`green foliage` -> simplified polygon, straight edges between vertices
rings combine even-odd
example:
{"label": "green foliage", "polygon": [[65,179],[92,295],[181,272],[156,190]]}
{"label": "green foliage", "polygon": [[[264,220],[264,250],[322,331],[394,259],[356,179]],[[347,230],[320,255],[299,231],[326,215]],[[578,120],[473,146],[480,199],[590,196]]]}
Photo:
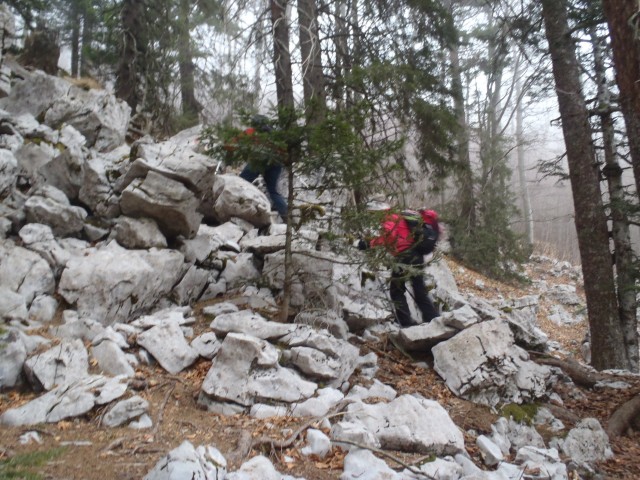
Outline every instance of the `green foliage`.
{"label": "green foliage", "polygon": [[477,181],[485,185],[475,196],[477,217],[473,226],[468,218],[457,214],[459,206],[456,200],[445,208],[453,255],[460,261],[470,267],[491,277],[507,280],[520,279],[521,275],[517,269],[519,265],[526,261],[529,254],[528,247],[523,235],[515,232],[511,227],[511,219],[516,217],[517,210],[508,182],[510,171],[503,158],[499,157],[499,152],[494,152],[498,157],[487,170],[492,173]]}
{"label": "green foliage", "polygon": [[35,19],[39,17],[44,12],[47,10],[47,2],[44,0],[7,0],[6,4],[18,13],[28,27],[32,29],[35,25]]}
{"label": "green foliage", "polygon": [[[527,255],[526,245],[522,236],[516,233],[502,222],[489,222],[469,230],[468,225],[460,221],[462,219],[455,219],[451,222],[447,223],[451,242],[453,255],[464,264],[490,277],[507,280],[512,279],[520,279],[521,275],[516,268],[520,264],[526,261]],[[504,216],[496,220],[505,220]]]}
{"label": "green foliage", "polygon": [[34,472],[34,469],[41,467],[51,460],[61,455],[67,449],[63,448],[55,448],[43,451],[39,451],[17,455],[5,460],[0,460],[0,478],[5,479],[39,480],[44,478],[43,475]]}
{"label": "green foliage", "polygon": [[522,424],[532,425],[535,417],[539,409],[539,406],[534,404],[525,404],[521,405],[515,404],[507,404],[502,407],[500,411],[500,415],[508,419],[511,418],[516,422]]}

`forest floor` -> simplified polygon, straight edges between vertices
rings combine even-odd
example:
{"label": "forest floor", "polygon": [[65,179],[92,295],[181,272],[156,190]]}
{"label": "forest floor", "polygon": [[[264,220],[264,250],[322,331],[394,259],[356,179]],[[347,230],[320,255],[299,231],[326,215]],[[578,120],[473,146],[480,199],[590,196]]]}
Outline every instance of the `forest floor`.
{"label": "forest floor", "polygon": [[[140,431],[127,428],[107,428],[99,424],[106,407],[92,412],[86,416],[52,424],[0,429],[0,478],[66,480],[142,479],[161,457],[187,439],[195,446],[210,444],[219,449],[229,462],[229,471],[236,470],[240,464],[259,453],[268,456],[280,472],[310,480],[339,479],[346,451],[336,447],[324,458],[306,457],[299,452],[304,442],[304,434],[289,442],[299,430],[314,425],[306,419],[284,417],[259,420],[245,415],[221,416],[204,411],[195,401],[211,362],[203,360],[178,375],[170,375],[159,367],[139,366],[136,376],[137,393],[149,401],[153,428]],[[384,339],[374,343],[358,344],[363,355],[373,350],[379,357],[376,378],[396,389],[398,394],[417,393],[440,402],[457,425],[465,432],[489,433],[498,415],[490,409],[456,398],[432,368],[433,360],[428,353],[421,358],[408,359]],[[605,427],[612,412],[627,400],[640,393],[640,379],[628,390],[582,389],[583,396],[563,398],[566,408],[578,418],[595,417]],[[613,458],[596,466],[606,479],[640,479],[640,432],[635,431],[612,441]],[[448,261],[461,292],[470,292],[486,298],[516,298],[536,293],[534,284],[510,285],[491,280]],[[548,320],[543,302],[539,318],[540,328],[579,361],[579,348],[588,326],[584,323],[560,328]],[[34,398],[35,394],[27,392],[0,393],[0,413]],[[384,458],[390,466],[399,470],[417,460],[418,456],[399,452],[388,452]],[[247,454],[244,450],[248,439],[271,437],[274,443],[265,442]],[[478,465],[482,464],[474,440],[466,434],[466,449]],[[29,431],[38,431],[40,441],[22,445],[19,441],[20,436]],[[547,283],[573,283],[566,279],[548,276]],[[199,315],[196,330],[206,328],[209,322]],[[568,428],[573,426],[570,420],[561,418]]]}

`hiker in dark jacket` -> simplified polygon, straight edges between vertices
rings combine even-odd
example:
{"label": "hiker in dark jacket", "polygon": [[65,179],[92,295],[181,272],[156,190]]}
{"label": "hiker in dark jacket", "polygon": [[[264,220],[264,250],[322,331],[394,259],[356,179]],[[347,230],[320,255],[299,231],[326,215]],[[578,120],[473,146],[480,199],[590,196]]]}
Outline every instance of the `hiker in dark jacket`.
{"label": "hiker in dark jacket", "polygon": [[[286,221],[288,210],[287,202],[284,198],[278,191],[278,181],[283,168],[277,157],[285,154],[276,147],[259,142],[257,133],[268,133],[272,131],[268,118],[262,115],[255,115],[251,120],[251,127],[247,129],[241,134],[247,137],[256,137],[255,154],[256,160],[246,164],[239,176],[250,183],[256,180],[261,174],[264,179],[265,186],[271,200],[272,206],[279,214],[282,219]],[[233,151],[235,146],[231,145],[224,148],[228,151]]]}
{"label": "hiker in dark jacket", "polygon": [[[390,282],[390,295],[398,323],[403,327],[418,325],[412,318],[405,295],[407,289],[405,283],[410,280],[412,286],[414,299],[425,324],[440,315],[428,295],[423,277],[424,255],[412,250],[413,240],[408,222],[402,214],[389,211],[382,220],[381,227],[381,234],[368,242],[361,240],[358,245],[359,249],[381,246],[397,259],[397,263],[392,270]],[[434,222],[434,226],[437,230],[437,215],[434,211],[424,209],[413,213],[420,214],[425,222]]]}

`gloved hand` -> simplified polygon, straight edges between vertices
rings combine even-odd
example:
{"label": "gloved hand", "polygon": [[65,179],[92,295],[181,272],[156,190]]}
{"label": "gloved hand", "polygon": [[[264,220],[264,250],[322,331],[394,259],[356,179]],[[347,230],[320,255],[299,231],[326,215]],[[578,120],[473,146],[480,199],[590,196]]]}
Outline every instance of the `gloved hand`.
{"label": "gloved hand", "polygon": [[369,246],[367,242],[363,239],[359,239],[357,244],[357,248],[360,250],[364,250],[368,249]]}

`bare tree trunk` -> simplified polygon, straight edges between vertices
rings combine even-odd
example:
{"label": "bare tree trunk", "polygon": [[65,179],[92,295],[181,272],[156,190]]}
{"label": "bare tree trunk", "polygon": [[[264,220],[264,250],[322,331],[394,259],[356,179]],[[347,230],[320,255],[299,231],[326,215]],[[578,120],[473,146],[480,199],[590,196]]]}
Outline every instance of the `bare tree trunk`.
{"label": "bare tree trunk", "polygon": [[628,369],[630,365],[624,346],[624,338],[620,321],[609,248],[609,238],[600,190],[599,173],[592,146],[592,141],[587,109],[581,90],[580,71],[575,52],[575,47],[569,32],[566,1],[562,0],[542,0],[543,17],[551,58],[565,142],[575,209],[575,221],[582,266],[592,344],[592,365],[599,370],[614,368]]}
{"label": "bare tree trunk", "polygon": [[127,102],[135,115],[137,106],[143,101],[143,84],[145,76],[145,55],[146,47],[144,39],[145,1],[141,0],[124,0],[122,5],[121,14],[122,35],[121,58],[116,74],[115,92],[117,97]]}
{"label": "bare tree trunk", "polygon": [[636,195],[640,195],[640,81],[640,24],[640,16],[638,3],[631,0],[603,0],[602,4],[609,27],[616,74],[616,79],[620,93],[620,105],[625,121],[636,188]]}
{"label": "bare tree trunk", "polygon": [[194,125],[198,123],[198,115],[202,108],[195,96],[195,76],[194,78],[195,67],[192,54],[190,32],[190,0],[180,0],[180,16],[178,28],[178,36],[179,64],[181,95],[182,113],[190,119],[190,123]]}
{"label": "bare tree trunk", "polygon": [[524,147],[525,143],[523,117],[523,103],[525,92],[522,85],[522,72],[521,68],[522,62],[520,57],[517,57],[514,75],[515,79],[515,106],[516,130],[515,134],[516,148],[516,159],[522,209],[522,216],[524,223],[524,228],[525,236],[530,252],[533,248],[535,239],[534,232],[533,215],[531,201],[526,175],[526,164]]}
{"label": "bare tree trunk", "polygon": [[454,109],[458,127],[456,135],[456,159],[459,165],[459,172],[458,177],[459,187],[458,192],[460,200],[460,217],[467,220],[467,229],[471,230],[475,228],[477,224],[476,202],[473,185],[474,185],[472,168],[469,150],[469,140],[462,81],[462,74],[460,66],[457,45],[450,46],[450,56],[452,67],[452,91],[454,102]]}
{"label": "bare tree trunk", "polygon": [[629,219],[626,213],[626,203],[624,187],[622,180],[622,169],[619,164],[616,155],[614,124],[611,114],[611,95],[607,87],[606,68],[602,53],[602,46],[594,26],[590,33],[593,46],[594,64],[595,75],[598,88],[598,109],[601,122],[605,164],[603,172],[608,184],[610,206],[612,222],[612,234],[616,272],[617,293],[621,319],[625,341],[625,347],[633,370],[638,372],[638,364],[639,358],[637,328],[637,303],[635,287],[636,276],[629,224]]}
{"label": "bare tree trunk", "polygon": [[338,0],[335,5],[335,38],[334,42],[336,55],[335,63],[335,78],[333,94],[334,101],[336,102],[336,108],[339,112],[345,108],[346,93],[345,80],[345,73],[351,69],[348,43],[349,31],[346,18],[348,11],[348,0]]}
{"label": "bare tree trunk", "polygon": [[323,74],[317,14],[317,8],[314,0],[298,0],[298,16],[303,78],[303,88],[307,123],[312,124],[320,122],[324,119],[326,111],[326,99],[324,78]]}
{"label": "bare tree trunk", "polygon": [[80,48],[80,25],[81,21],[80,6],[78,2],[74,2],[72,6],[73,11],[72,14],[71,49],[71,76],[77,79],[79,71]]}
{"label": "bare tree trunk", "polygon": [[288,0],[270,0],[273,31],[275,76],[278,107],[283,111],[289,110],[289,117],[294,108],[294,102],[292,78],[292,69],[289,40],[289,28],[288,19],[286,11],[288,4]]}
{"label": "bare tree trunk", "polygon": [[[516,109],[516,147],[517,167],[520,191],[520,195],[522,203],[523,215],[525,226],[525,235],[530,248],[532,248],[534,243],[534,231],[532,209],[531,202],[526,177],[526,170],[524,150],[523,117],[522,94],[522,86],[519,77],[516,81],[516,96],[517,100]],[[519,69],[516,67],[516,75],[519,75]]]}
{"label": "bare tree trunk", "polygon": [[[286,9],[288,4],[288,0],[270,0],[274,50],[274,60],[277,100],[281,125],[286,129],[291,127],[295,120],[294,102],[292,78],[292,69],[289,45],[289,27]],[[284,322],[288,321],[293,279],[292,256],[292,222],[291,209],[294,195],[293,168],[297,151],[292,145],[287,148],[287,157],[284,164],[289,181],[288,190],[288,201],[289,213],[286,219],[287,227],[286,231],[284,267],[284,281],[282,302],[280,312],[280,321]]]}
{"label": "bare tree trunk", "polygon": [[82,39],[80,53],[80,76],[86,76],[90,75],[90,69],[91,63],[88,57],[88,53],[91,47],[93,41],[94,13],[92,10],[87,11],[85,8],[82,25]]}

